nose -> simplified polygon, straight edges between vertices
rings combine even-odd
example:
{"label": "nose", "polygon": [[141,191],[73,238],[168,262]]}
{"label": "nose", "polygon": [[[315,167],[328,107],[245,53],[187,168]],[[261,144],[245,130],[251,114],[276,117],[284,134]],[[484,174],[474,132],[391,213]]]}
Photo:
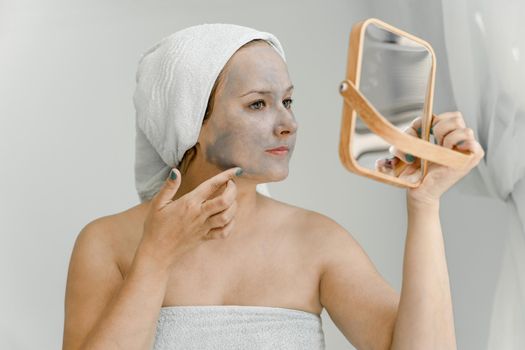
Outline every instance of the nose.
{"label": "nose", "polygon": [[278,137],[285,135],[291,136],[291,135],[295,134],[298,128],[298,124],[293,114],[290,110],[285,109],[282,113],[281,111],[279,119],[276,125],[275,131]]}

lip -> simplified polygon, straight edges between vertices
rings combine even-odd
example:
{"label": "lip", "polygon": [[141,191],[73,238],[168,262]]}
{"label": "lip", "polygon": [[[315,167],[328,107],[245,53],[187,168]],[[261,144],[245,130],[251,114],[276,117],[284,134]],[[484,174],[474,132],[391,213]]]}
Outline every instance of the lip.
{"label": "lip", "polygon": [[267,152],[285,152],[286,150],[286,152],[290,149],[286,146],[282,146],[272,149],[267,150]]}
{"label": "lip", "polygon": [[279,156],[284,155],[286,155],[289,151],[288,147],[286,147],[282,146],[284,147],[279,147],[274,149],[268,150],[265,151],[269,153],[271,153],[270,154]]}

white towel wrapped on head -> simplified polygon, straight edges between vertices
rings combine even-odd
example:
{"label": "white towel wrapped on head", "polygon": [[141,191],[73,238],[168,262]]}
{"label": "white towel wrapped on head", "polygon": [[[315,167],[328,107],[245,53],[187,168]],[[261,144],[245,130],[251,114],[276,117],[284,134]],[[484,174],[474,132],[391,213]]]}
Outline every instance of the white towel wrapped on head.
{"label": "white towel wrapped on head", "polygon": [[[198,138],[211,90],[220,72],[230,58],[241,46],[254,39],[266,39],[285,61],[284,51],[278,39],[270,33],[258,31],[254,29],[238,25],[217,23],[197,25],[180,30],[162,39],[141,56],[136,76],[136,87],[133,97],[136,114],[135,184],[141,202],[151,199],[158,191],[168,176],[170,169],[178,166],[185,152],[197,143]],[[267,190],[257,185],[257,190],[267,195]]]}

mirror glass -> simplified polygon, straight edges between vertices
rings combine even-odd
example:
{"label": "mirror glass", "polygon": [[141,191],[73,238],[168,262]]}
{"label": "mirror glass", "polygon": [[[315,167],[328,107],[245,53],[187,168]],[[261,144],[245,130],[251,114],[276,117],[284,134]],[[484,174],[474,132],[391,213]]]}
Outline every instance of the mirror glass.
{"label": "mirror glass", "polygon": [[[357,86],[361,92],[382,115],[393,125],[403,131],[410,126],[413,119],[423,115],[426,95],[432,66],[432,56],[426,47],[411,39],[391,32],[371,22],[365,29],[362,51],[360,76]],[[351,147],[353,156],[362,167],[399,177],[414,183],[420,179],[422,173],[419,159],[415,159],[410,155],[398,154],[404,161],[397,159],[392,159],[395,149],[383,139],[372,132],[357,113],[355,129],[352,135]],[[393,161],[385,160],[389,158]]]}

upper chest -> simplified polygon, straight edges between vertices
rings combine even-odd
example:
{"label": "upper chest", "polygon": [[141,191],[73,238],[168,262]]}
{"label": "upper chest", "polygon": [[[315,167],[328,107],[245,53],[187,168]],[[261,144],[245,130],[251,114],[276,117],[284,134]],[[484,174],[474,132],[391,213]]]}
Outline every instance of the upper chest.
{"label": "upper chest", "polygon": [[[205,241],[198,247],[182,256],[171,270],[163,305],[200,305],[204,304],[217,305],[225,304],[278,306],[305,310],[319,314],[322,308],[319,302],[319,283],[321,271],[321,263],[317,253],[315,238],[306,231],[302,231],[291,225],[268,225],[252,232],[243,232],[242,236],[236,237],[232,236],[222,239]],[[140,240],[136,238],[128,242],[127,253],[122,254],[120,261],[121,270],[126,274],[131,264],[136,246]]]}
{"label": "upper chest", "polygon": [[208,241],[210,247],[203,247],[181,259],[172,271],[163,305],[199,305],[203,304],[220,305],[224,304],[277,306],[319,313],[322,308],[319,301],[319,286],[321,267],[314,254],[310,253],[306,242],[299,242],[291,235],[281,237],[269,234],[266,240],[255,239],[241,244],[224,247],[220,241]]}

